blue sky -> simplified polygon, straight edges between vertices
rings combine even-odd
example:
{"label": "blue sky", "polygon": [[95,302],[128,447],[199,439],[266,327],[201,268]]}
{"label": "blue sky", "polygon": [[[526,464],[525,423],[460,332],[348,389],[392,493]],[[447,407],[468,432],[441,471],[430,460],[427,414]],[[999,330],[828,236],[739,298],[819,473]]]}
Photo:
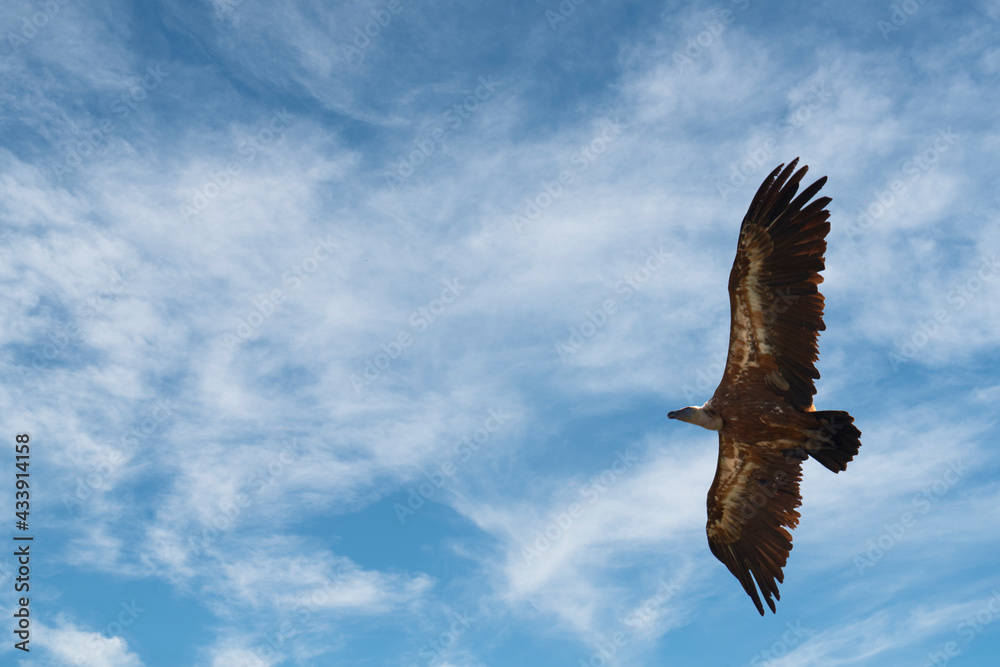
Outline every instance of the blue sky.
{"label": "blue sky", "polygon": [[[996,186],[1000,76],[999,3],[948,3],[570,2],[455,3],[256,1],[106,3],[11,1],[0,10],[2,365],[0,431],[11,445],[0,507],[14,509],[14,433],[32,434],[31,656],[12,648],[13,560],[8,554],[0,572],[4,664],[99,667],[337,665],[468,667],[503,665],[984,665],[1000,653],[1000,458],[996,446],[1000,328],[1000,201]],[[861,453],[840,476],[806,462],[801,515],[776,614],[763,618],[706,544],[704,503],[718,455],[715,434],[666,419],[666,411],[707,400],[721,376],[730,324],[726,284],[740,221],[758,184],[773,167],[798,155],[832,198],[817,408],[850,410],[863,433]]]}

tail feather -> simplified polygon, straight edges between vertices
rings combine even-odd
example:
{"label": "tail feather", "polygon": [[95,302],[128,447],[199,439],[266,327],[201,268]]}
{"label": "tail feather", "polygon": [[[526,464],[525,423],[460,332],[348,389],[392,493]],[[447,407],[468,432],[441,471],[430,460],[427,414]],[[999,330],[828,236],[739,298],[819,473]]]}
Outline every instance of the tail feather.
{"label": "tail feather", "polygon": [[816,428],[806,432],[809,436],[802,448],[804,452],[835,473],[845,470],[848,464],[857,454],[861,445],[860,438],[861,432],[854,424],[854,418],[846,411],[818,411],[813,413],[816,418]]}

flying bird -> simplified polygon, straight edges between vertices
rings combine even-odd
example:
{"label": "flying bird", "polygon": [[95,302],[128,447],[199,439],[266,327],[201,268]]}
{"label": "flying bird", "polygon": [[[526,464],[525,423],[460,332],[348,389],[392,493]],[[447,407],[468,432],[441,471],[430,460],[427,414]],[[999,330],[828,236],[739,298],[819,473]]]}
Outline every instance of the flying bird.
{"label": "flying bird", "polygon": [[810,456],[836,474],[859,452],[861,434],[846,411],[816,411],[813,402],[819,332],[825,329],[823,319],[824,297],[818,292],[829,226],[828,196],[812,200],[826,182],[825,176],[796,195],[808,166],[795,171],[798,157],[787,166],[779,165],[761,184],[742,223],[735,260],[729,278],[731,318],[729,351],[723,377],[713,396],[702,407],[686,407],[667,416],[719,432],[719,453],[716,474],[708,494],[707,536],[711,552],[730,570],[764,616],[761,594],[773,613],[780,596],[777,586],[792,546],[791,530],[799,523],[801,464]]}

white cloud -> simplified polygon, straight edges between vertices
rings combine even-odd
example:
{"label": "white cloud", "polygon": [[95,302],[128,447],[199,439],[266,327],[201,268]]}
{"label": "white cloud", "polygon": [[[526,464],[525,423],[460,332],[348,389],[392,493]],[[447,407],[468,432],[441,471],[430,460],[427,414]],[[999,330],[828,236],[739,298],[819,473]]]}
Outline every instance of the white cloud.
{"label": "white cloud", "polygon": [[[887,50],[835,42],[814,49],[809,30],[768,36],[753,5],[683,67],[672,56],[704,29],[705,11],[670,16],[626,37],[600,92],[538,102],[542,80],[504,62],[498,90],[395,191],[383,178],[479,75],[440,66],[415,78],[405,39],[435,34],[443,46],[488,40],[435,9],[406,4],[355,63],[342,50],[378,8],[344,5],[330,13],[310,2],[224,2],[165,10],[173,41],[198,44],[196,56],[171,60],[163,84],[61,181],[50,169],[142,76],[147,63],[129,50],[139,23],[65,4],[33,45],[1,65],[12,83],[3,95],[37,145],[0,150],[0,209],[12,230],[0,251],[0,276],[11,286],[1,308],[11,364],[30,367],[40,340],[57,346],[42,370],[0,390],[4,411],[52,442],[38,453],[58,494],[86,493],[64,525],[66,562],[80,571],[163,579],[182,592],[199,591],[221,624],[204,654],[211,665],[251,659],[260,643],[250,633],[280,610],[308,603],[316,637],[347,615],[408,619],[414,608],[451,599],[452,591],[422,572],[372,567],[287,530],[288,518],[315,519],[354,513],[422,482],[495,407],[514,416],[436,497],[472,523],[476,535],[452,549],[468,557],[486,584],[459,574],[453,583],[521,618],[557,618],[556,632],[585,641],[617,626],[667,578],[681,590],[652,613],[645,642],[695,619],[691,607],[715,596],[749,608],[737,584],[704,548],[704,502],[715,465],[714,437],[675,430],[665,410],[707,399],[717,382],[729,332],[726,283],[740,219],[757,183],[777,163],[801,154],[835,199],[825,284],[829,329],[822,338],[821,407],[851,409],[864,432],[862,453],[843,476],[807,466],[803,514],[790,567],[816,580],[849,571],[841,594],[872,610],[881,591],[901,590],[923,572],[920,553],[949,564],[993,539],[961,535],[996,505],[973,473],[951,491],[866,577],[855,577],[850,559],[958,456],[993,463],[982,443],[995,387],[954,378],[1000,342],[994,279],[958,306],[951,297],[998,248],[997,204],[987,148],[997,142],[990,115],[997,93],[977,79],[997,70],[986,29],[971,30],[960,40]],[[950,126],[960,136],[856,239],[845,230]],[[616,477],[566,530],[559,525],[591,476],[603,473],[629,442],[642,442],[643,460]],[[917,634],[894,630],[902,611],[879,615],[853,662],[919,641]],[[842,627],[798,647],[802,661],[834,660],[861,616],[852,611]],[[542,13],[519,32],[521,59],[545,63],[553,42]],[[250,158],[238,148],[270,121],[278,99],[289,99],[294,119]],[[555,349],[611,298],[617,308],[565,363]],[[424,331],[410,321],[456,278],[467,287]],[[413,340],[362,392],[351,382],[402,334]],[[645,263],[651,246],[669,257],[629,298],[615,288]],[[958,387],[926,394],[907,386],[903,374],[930,369]],[[561,536],[529,563],[522,550],[552,526]],[[546,194],[549,202],[520,234],[510,220]],[[620,442],[590,426],[604,416],[634,430]],[[158,397],[172,401],[171,416],[142,431]],[[909,339],[916,349],[895,376],[889,355]],[[338,247],[304,276],[320,238]],[[109,665],[139,659],[122,643],[113,643]],[[646,411],[633,423],[632,405],[662,404],[662,425]],[[311,636],[288,651],[305,655],[324,642]],[[924,325],[942,307],[949,317],[928,335]],[[583,8],[558,37],[587,24]],[[574,169],[574,181],[551,193],[565,169]],[[96,636],[66,624],[67,639]]]}
{"label": "white cloud", "polygon": [[126,641],[120,636],[107,636],[103,633],[81,629],[75,624],[63,618],[57,618],[55,626],[48,626],[35,620],[33,627],[36,634],[33,639],[42,650],[43,655],[52,660],[50,664],[54,667],[70,666],[91,667],[141,667],[144,663],[136,653],[130,650]]}
{"label": "white cloud", "polygon": [[[654,573],[680,590],[692,586],[695,579],[689,564],[692,551],[703,546],[704,500],[714,472],[715,447],[710,438],[706,446],[682,454],[657,442],[644,453],[637,447],[623,447],[609,457],[607,466],[583,476],[555,482],[551,498],[516,499],[508,497],[484,503],[460,498],[455,507],[500,541],[499,560],[493,565],[498,573],[495,595],[518,608],[529,602],[531,608],[556,616],[565,626],[586,639],[604,627],[622,623],[629,603],[640,603],[635,592],[624,589],[614,578],[625,568]],[[663,582],[654,579],[653,589]]]}
{"label": "white cloud", "polygon": [[201,651],[205,656],[206,664],[212,667],[229,667],[233,665],[252,665],[256,667],[271,667],[284,661],[284,656],[267,646],[254,646],[255,642],[252,638],[243,636],[231,636],[220,639],[215,645]]}
{"label": "white cloud", "polygon": [[303,540],[284,537],[259,540],[245,546],[241,556],[231,560],[232,549],[227,555],[215,554],[218,559],[211,568],[215,573],[205,586],[219,602],[218,613],[225,616],[235,608],[268,606],[290,616],[322,614],[328,611],[375,614],[382,613],[404,606],[425,594],[432,582],[426,575],[405,576],[365,570],[349,560],[311,547]]}

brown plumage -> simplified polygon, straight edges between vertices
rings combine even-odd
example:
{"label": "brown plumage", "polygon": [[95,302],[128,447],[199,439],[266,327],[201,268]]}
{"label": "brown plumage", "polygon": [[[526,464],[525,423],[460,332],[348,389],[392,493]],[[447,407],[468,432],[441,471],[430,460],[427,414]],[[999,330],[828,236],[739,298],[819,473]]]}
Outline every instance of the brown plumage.
{"label": "brown plumage", "polygon": [[833,472],[843,471],[861,447],[860,434],[848,412],[813,410],[819,332],[823,330],[824,297],[819,293],[829,224],[828,196],[811,201],[827,180],[824,176],[795,196],[808,167],[795,171],[797,159],[774,170],[760,186],[741,225],[737,252],[729,280],[731,311],[730,347],[723,378],[713,397],[701,407],[688,407],[667,416],[719,431],[719,458],[715,478],[709,491],[707,532],[710,549],[738,580],[763,616],[762,596],[773,613],[783,569],[792,546],[790,530],[797,526],[802,461],[811,456]]}

